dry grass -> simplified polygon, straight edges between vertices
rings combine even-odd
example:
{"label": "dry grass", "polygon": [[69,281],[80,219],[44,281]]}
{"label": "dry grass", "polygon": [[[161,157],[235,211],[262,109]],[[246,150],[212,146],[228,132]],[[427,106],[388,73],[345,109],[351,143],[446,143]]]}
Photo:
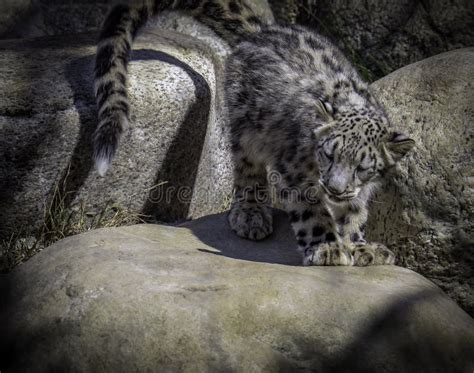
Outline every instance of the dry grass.
{"label": "dry grass", "polygon": [[0,273],[5,273],[10,271],[16,266],[27,260],[46,247],[63,238],[95,229],[106,227],[116,227],[144,222],[146,216],[132,211],[115,203],[107,203],[99,213],[87,211],[83,203],[73,206],[68,206],[68,197],[72,192],[66,190],[66,182],[68,175],[56,184],[50,202],[46,207],[44,211],[42,226],[33,234],[28,234],[24,231],[15,232],[7,239],[0,241]]}
{"label": "dry grass", "polygon": [[217,212],[218,213],[224,212],[230,210],[233,198],[233,196],[234,192],[232,192],[230,193],[224,197],[223,201]]}
{"label": "dry grass", "polygon": [[19,264],[25,261],[40,251],[43,247],[39,241],[34,236],[25,236],[23,232],[17,232],[12,234],[9,238],[0,242],[0,273],[5,273],[9,271]]}

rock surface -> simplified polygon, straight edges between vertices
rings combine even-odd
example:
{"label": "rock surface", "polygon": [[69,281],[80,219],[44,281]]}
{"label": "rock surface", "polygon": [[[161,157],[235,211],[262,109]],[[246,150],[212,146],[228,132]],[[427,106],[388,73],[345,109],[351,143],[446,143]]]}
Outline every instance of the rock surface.
{"label": "rock surface", "polygon": [[322,33],[336,40],[356,63],[364,70],[369,69],[369,76],[381,77],[397,69],[409,64],[440,53],[457,48],[474,46],[474,2],[470,0],[436,0],[432,1],[416,0],[387,1],[383,0],[271,0],[277,19],[303,23],[315,28]]}
{"label": "rock surface", "polygon": [[92,90],[93,65],[96,36],[82,35],[6,41],[0,42],[0,90],[3,94],[0,103],[0,210],[0,236],[4,238],[23,229],[35,229],[42,224],[43,214],[58,184],[66,201],[66,209],[82,205],[89,214],[100,212],[109,201],[133,211],[155,216],[163,222],[203,215],[220,210],[231,189],[231,169],[225,129],[225,118],[219,86],[222,82],[223,60],[226,46],[222,46],[220,55],[213,53],[207,45],[196,39],[175,32],[150,29],[137,38],[129,69],[132,128],[122,139],[118,154],[106,178],[100,178],[93,168],[91,160],[90,137],[96,125],[96,108]]}
{"label": "rock surface", "polygon": [[401,163],[395,176],[385,188],[374,197],[367,230],[370,238],[387,244],[399,257],[399,264],[419,272],[439,285],[469,313],[474,316],[474,172],[472,160],[474,132],[474,48],[466,48],[442,54],[405,67],[374,83],[372,87],[383,104],[394,126],[412,136],[417,142],[415,151]]}
{"label": "rock surface", "polygon": [[177,227],[145,225],[99,230],[65,239],[46,249],[2,279],[2,294],[7,295],[1,305],[1,371],[251,371],[386,372],[471,372],[474,367],[474,321],[431,282],[409,270],[393,266],[365,268],[317,267],[301,267],[289,225],[282,213],[275,216],[276,228],[271,238],[257,243],[238,238],[228,228],[224,214],[206,217]]}

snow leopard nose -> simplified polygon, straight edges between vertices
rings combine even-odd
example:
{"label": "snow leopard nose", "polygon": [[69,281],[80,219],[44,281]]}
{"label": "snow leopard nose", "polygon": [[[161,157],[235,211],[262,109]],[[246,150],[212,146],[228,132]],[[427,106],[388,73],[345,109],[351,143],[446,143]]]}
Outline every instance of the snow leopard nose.
{"label": "snow leopard nose", "polygon": [[327,188],[330,193],[336,196],[340,195],[346,192],[346,190],[348,187],[349,181],[345,175],[344,173],[338,173],[329,178],[329,179],[326,185]]}
{"label": "snow leopard nose", "polygon": [[340,195],[344,193],[345,189],[346,188],[341,188],[341,186],[339,185],[333,185],[329,184],[327,187],[328,190],[334,195]]}
{"label": "snow leopard nose", "polygon": [[329,174],[326,182],[326,187],[329,193],[333,194],[334,196],[338,196],[344,194],[350,183],[351,173],[349,169],[346,165],[340,165],[334,166],[333,173]]}

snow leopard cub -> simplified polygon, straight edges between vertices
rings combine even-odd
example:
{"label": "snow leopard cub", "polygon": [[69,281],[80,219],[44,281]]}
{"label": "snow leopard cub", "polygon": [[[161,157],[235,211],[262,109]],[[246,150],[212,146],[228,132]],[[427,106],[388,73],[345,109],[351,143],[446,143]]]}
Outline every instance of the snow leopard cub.
{"label": "snow leopard cub", "polygon": [[368,243],[364,240],[364,227],[368,214],[368,200],[387,169],[393,166],[415,143],[406,136],[390,130],[386,115],[366,84],[340,51],[325,38],[301,27],[269,26],[250,36],[236,47],[227,64],[226,93],[231,119],[232,144],[235,161],[235,196],[229,216],[230,226],[239,236],[256,240],[265,239],[272,231],[272,219],[268,195],[269,181],[276,182],[277,196],[289,215],[304,265],[351,265],[394,264],[394,254],[382,244]]}
{"label": "snow leopard cub", "polygon": [[149,18],[164,10],[180,10],[186,12],[211,28],[233,48],[226,67],[226,100],[229,110],[232,148],[235,164],[235,194],[228,220],[232,229],[241,237],[257,240],[267,237],[272,231],[272,217],[268,199],[269,180],[275,181],[280,201],[289,215],[304,265],[354,265],[393,264],[394,254],[381,244],[367,244],[363,237],[363,228],[367,218],[367,206],[370,195],[387,169],[393,166],[415,143],[406,136],[391,130],[385,113],[358,74],[341,52],[325,38],[303,27],[274,25],[263,22],[244,0],[144,0],[134,5],[119,5],[113,8],[103,25],[96,58],[95,79],[99,123],[94,135],[94,156],[98,172],[104,176],[116,151],[120,135],[128,125],[129,103],[126,90],[128,56],[136,34]]}

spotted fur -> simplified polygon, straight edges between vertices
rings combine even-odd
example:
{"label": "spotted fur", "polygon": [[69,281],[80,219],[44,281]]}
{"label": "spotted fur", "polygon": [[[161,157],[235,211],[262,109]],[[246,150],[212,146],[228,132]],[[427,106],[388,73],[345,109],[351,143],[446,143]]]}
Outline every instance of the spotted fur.
{"label": "spotted fur", "polygon": [[147,18],[164,9],[185,9],[228,41],[233,48],[226,67],[226,102],[229,110],[231,139],[234,162],[235,195],[228,218],[230,226],[239,236],[254,240],[263,239],[272,233],[271,192],[276,190],[276,197],[288,213],[304,265],[353,265],[394,264],[394,254],[383,245],[364,241],[364,228],[367,219],[369,198],[386,172],[414,146],[413,140],[391,129],[387,117],[368,86],[341,52],[327,39],[303,27],[271,25],[261,23],[241,1],[194,0],[147,1],[140,7],[116,7],[105,22],[98,50],[96,69],[96,87],[100,122],[94,137],[96,165],[100,174],[105,173],[116,150],[119,136],[127,123],[128,105],[125,88],[127,58],[134,35]]}
{"label": "spotted fur", "polygon": [[235,196],[229,216],[229,224],[240,237],[262,240],[272,232],[272,218],[269,212],[270,200],[268,196],[272,188],[276,188],[279,201],[288,213],[303,260],[303,265],[353,265],[394,264],[394,254],[383,245],[365,243],[363,228],[367,220],[369,199],[387,170],[395,164],[414,144],[413,140],[392,130],[383,109],[360,76],[339,50],[325,38],[299,26],[268,26],[251,35],[236,47],[227,64],[226,92],[230,115],[231,137],[235,163]]}

